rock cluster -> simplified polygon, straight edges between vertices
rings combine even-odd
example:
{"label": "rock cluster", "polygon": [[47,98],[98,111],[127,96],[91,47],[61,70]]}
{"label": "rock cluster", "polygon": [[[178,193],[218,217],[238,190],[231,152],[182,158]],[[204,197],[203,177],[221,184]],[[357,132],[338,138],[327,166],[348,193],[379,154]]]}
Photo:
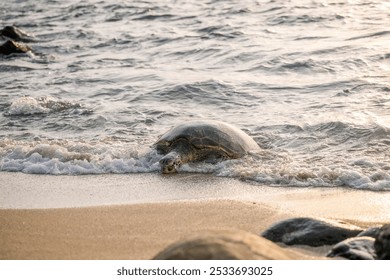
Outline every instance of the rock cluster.
{"label": "rock cluster", "polygon": [[27,42],[31,41],[31,37],[26,33],[20,29],[16,27],[12,26],[7,26],[0,30],[0,35],[1,37],[6,39],[6,42],[0,45],[0,54],[4,55],[8,55],[18,53],[25,53],[32,50],[31,47],[23,42]]}
{"label": "rock cluster", "polygon": [[323,220],[308,218],[293,218],[276,223],[262,233],[262,236],[272,241],[286,244],[287,245],[299,245],[317,246],[334,245],[325,257],[340,257],[355,260],[361,260],[390,259],[390,225],[385,225],[381,227],[375,227],[364,229],[347,223],[330,220]]}
{"label": "rock cluster", "polygon": [[[154,259],[165,260],[258,260],[312,259],[316,257],[306,255],[294,249],[293,245],[321,246],[334,245],[324,258],[332,258],[336,257],[354,260],[390,260],[390,224],[379,227],[364,229],[354,225],[338,221],[307,218],[293,218],[276,223],[266,230],[260,236],[244,231],[225,231],[208,233],[172,244],[155,256]],[[284,248],[275,243],[281,243],[292,247]]]}

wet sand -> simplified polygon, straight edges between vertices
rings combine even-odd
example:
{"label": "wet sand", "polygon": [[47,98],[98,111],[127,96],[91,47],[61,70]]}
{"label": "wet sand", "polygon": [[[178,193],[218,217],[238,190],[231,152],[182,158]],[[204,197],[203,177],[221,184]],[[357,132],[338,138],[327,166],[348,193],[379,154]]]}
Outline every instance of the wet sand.
{"label": "wet sand", "polygon": [[283,214],[274,209],[252,203],[231,201],[210,201],[206,202],[181,202],[78,208],[33,210],[0,210],[0,222],[2,226],[0,230],[1,249],[0,258],[5,259],[149,259],[171,243],[192,235],[212,230],[220,230],[239,229],[258,233],[277,219],[284,218]]}
{"label": "wet sand", "polygon": [[[304,216],[347,220],[358,225],[365,226],[390,222],[390,194],[383,192],[358,191],[340,188],[316,188],[310,189],[264,187],[236,180],[203,175],[184,175],[165,177],[158,174],[86,176],[59,176],[29,175],[18,173],[0,173],[0,191],[3,195],[0,201],[0,259],[149,259],[173,242],[206,232],[229,230],[243,230],[258,234],[275,222],[290,217]],[[305,248],[313,256],[320,254],[310,248]]]}

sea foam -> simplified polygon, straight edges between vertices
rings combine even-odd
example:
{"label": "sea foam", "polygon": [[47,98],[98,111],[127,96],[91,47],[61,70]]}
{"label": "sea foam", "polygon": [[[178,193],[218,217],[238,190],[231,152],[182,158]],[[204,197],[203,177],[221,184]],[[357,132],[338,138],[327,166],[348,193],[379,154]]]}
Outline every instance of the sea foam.
{"label": "sea foam", "polygon": [[9,108],[8,113],[10,115],[24,115],[43,114],[47,114],[53,112],[58,112],[66,110],[72,110],[72,113],[81,114],[86,113],[90,111],[90,109],[84,108],[82,104],[75,102],[64,100],[59,99],[52,96],[45,96],[36,98],[29,96],[23,96],[13,101]]}
{"label": "sea foam", "polygon": [[[98,174],[116,174],[160,172],[159,161],[163,157],[150,147],[142,148],[118,141],[109,141],[81,142],[66,140],[44,140],[28,142],[24,141],[2,140],[0,144],[0,171],[9,171],[36,174],[69,175]],[[206,173],[221,177],[234,178],[272,186],[311,187],[347,187],[359,189],[382,190],[390,190],[390,177],[386,171],[381,169],[381,165],[362,159],[352,162],[331,166],[310,166],[283,155],[268,151],[264,151],[257,155],[249,155],[240,159],[227,160],[214,163],[200,162],[185,164],[179,168],[180,173]],[[367,171],[364,166],[371,168]]]}
{"label": "sea foam", "polygon": [[70,175],[93,174],[116,173],[132,173],[151,172],[157,170],[158,155],[151,151],[144,155],[138,155],[138,151],[120,143],[85,143],[66,140],[56,141],[38,141],[27,143],[24,141],[11,141],[9,140],[0,142],[0,170],[5,171],[17,171],[27,173],[39,174]]}

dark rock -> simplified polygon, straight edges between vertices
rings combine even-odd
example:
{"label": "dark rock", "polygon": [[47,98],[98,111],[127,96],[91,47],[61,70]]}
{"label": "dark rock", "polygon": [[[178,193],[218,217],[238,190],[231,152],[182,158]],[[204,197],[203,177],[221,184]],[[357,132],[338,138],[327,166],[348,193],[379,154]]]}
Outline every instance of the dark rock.
{"label": "dark rock", "polygon": [[382,226],[375,240],[374,247],[376,251],[377,257],[378,259],[383,260],[390,260],[390,224],[385,224],[387,225]]}
{"label": "dark rock", "polygon": [[376,253],[374,247],[375,238],[366,236],[362,236],[360,237],[355,237],[347,239],[335,245],[327,255],[327,257],[341,257],[352,260],[376,260]]}
{"label": "dark rock", "polygon": [[371,237],[376,238],[379,233],[380,229],[380,227],[371,227],[358,234],[357,237],[363,236],[367,236]]}
{"label": "dark rock", "polygon": [[285,249],[265,239],[254,234],[242,231],[224,231],[216,233],[209,233],[180,242],[175,243],[165,249],[154,257],[154,259],[161,260],[256,260],[261,259],[266,260],[301,259],[307,259],[308,257],[302,254]]}
{"label": "dark rock", "polygon": [[31,49],[28,45],[18,42],[16,42],[12,40],[8,40],[2,45],[0,45],[0,54],[7,55],[15,53],[25,53],[29,51],[31,51]]}
{"label": "dark rock", "polygon": [[350,224],[329,220],[318,220],[310,218],[291,218],[293,219],[288,219],[275,224],[261,234],[264,237],[274,242],[280,242],[289,245],[299,245],[297,244],[312,246],[332,245],[351,237],[354,237],[364,230],[361,228]]}
{"label": "dark rock", "polygon": [[30,37],[27,33],[20,29],[14,26],[7,26],[0,30],[0,35],[16,41],[29,42],[32,40],[31,35]]}

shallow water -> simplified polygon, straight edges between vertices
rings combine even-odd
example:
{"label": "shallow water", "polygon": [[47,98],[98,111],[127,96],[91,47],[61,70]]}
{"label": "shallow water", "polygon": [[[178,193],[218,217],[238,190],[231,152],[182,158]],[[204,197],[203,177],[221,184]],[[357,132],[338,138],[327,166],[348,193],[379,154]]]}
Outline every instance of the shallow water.
{"label": "shallow water", "polygon": [[269,185],[298,186],[344,186],[363,189],[390,190],[390,114],[388,108],[390,104],[390,50],[390,3],[386,1],[170,1],[74,1],[13,0],[3,3],[0,12],[0,27],[15,24],[35,38],[31,43],[34,54],[0,57],[0,170],[44,174],[88,174],[158,172],[158,156],[151,147],[161,134],[174,125],[193,119],[223,120],[241,128],[254,138],[263,150],[259,154],[216,164],[201,163],[182,166],[181,172],[199,172],[245,179]]}

